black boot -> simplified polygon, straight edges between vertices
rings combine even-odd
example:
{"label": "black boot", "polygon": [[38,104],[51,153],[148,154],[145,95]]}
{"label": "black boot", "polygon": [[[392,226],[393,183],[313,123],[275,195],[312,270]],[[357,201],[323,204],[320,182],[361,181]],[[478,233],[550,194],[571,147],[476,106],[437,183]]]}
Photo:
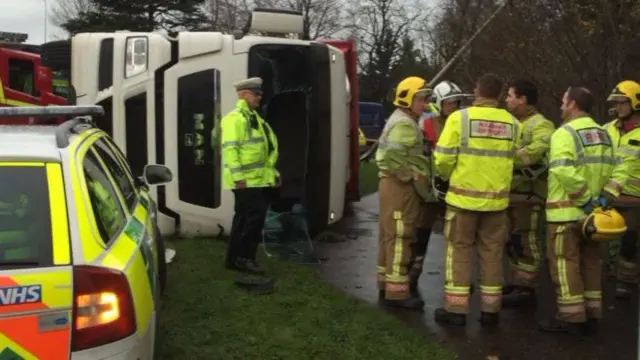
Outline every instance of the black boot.
{"label": "black boot", "polygon": [[390,300],[386,299],[384,302],[385,305],[389,307],[400,308],[412,310],[420,310],[424,307],[424,303],[421,299],[414,297],[409,297],[411,298],[400,300]]}
{"label": "black boot", "polygon": [[412,279],[410,282],[410,290],[411,296],[419,299],[422,300],[422,297],[420,292],[418,288],[418,279]]}
{"label": "black boot", "polygon": [[508,294],[509,294],[514,291],[517,287],[517,286],[512,284],[508,284],[503,287],[502,293],[503,295]]}
{"label": "black boot", "polygon": [[241,258],[237,260],[236,261],[234,265],[236,269],[246,272],[260,275],[265,273],[264,269],[263,269],[259,266],[255,260],[250,260],[242,258]]}
{"label": "black boot", "polygon": [[634,291],[637,289],[637,285],[635,284],[620,281],[616,284],[615,297],[618,299],[629,299]]}
{"label": "black boot", "polygon": [[498,313],[481,312],[481,315],[479,320],[482,326],[497,326],[499,323],[499,313]]}
{"label": "black boot", "polygon": [[444,308],[437,308],[434,312],[434,317],[436,322],[448,324],[452,325],[463,326],[466,324],[466,314],[459,314],[446,311]]}
{"label": "black boot", "polygon": [[564,333],[578,335],[582,335],[587,333],[587,328],[586,323],[572,323],[557,319],[558,318],[550,318],[539,322],[539,329],[544,332],[555,333]]}
{"label": "black boot", "polygon": [[502,295],[502,307],[516,307],[531,303],[536,300],[535,294],[535,290],[530,288],[521,287],[517,287],[509,293]]}
{"label": "black boot", "polygon": [[386,290],[382,289],[378,291],[378,299],[379,301],[383,301],[385,298],[385,291]]}

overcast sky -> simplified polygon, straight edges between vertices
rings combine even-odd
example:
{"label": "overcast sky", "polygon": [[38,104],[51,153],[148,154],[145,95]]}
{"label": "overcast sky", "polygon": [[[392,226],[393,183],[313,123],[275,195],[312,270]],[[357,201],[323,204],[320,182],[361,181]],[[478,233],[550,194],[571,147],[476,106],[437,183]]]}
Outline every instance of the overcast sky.
{"label": "overcast sky", "polygon": [[[44,42],[45,34],[45,2],[49,8],[48,15],[51,16],[52,12],[51,10],[55,5],[58,0],[0,0],[0,31],[26,33],[29,35],[27,42],[33,44],[40,44]],[[47,27],[47,39],[52,40],[63,35],[62,30],[54,26],[49,19]]]}

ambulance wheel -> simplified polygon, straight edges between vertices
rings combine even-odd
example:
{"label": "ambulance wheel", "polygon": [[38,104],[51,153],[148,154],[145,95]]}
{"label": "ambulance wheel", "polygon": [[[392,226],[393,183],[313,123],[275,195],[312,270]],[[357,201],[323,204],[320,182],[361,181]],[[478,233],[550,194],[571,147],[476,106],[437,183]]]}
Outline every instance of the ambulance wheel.
{"label": "ambulance wheel", "polygon": [[60,40],[46,43],[41,45],[41,57],[43,66],[49,67],[53,71],[60,71],[65,70],[70,71],[71,67],[71,44],[70,40]]}
{"label": "ambulance wheel", "polygon": [[158,271],[160,290],[161,295],[165,293],[167,284],[167,269],[165,247],[163,237],[156,224],[155,230],[157,243],[158,259]]}

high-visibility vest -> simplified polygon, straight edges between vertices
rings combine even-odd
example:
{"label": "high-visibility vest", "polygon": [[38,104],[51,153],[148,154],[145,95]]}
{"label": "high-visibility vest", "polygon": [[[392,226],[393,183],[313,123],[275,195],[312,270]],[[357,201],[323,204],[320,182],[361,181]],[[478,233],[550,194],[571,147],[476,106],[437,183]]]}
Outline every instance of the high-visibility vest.
{"label": "high-visibility vest", "polygon": [[548,195],[546,205],[546,216],[548,222],[572,222],[580,220],[585,214],[582,208],[590,202],[599,196],[605,184],[611,175],[615,161],[614,149],[610,138],[606,131],[591,118],[586,116],[571,120],[563,125],[554,132],[551,139],[549,157]]}
{"label": "high-visibility vest", "polygon": [[611,176],[605,187],[606,191],[617,197],[623,194],[640,197],[640,126],[637,126],[626,132],[621,128],[620,120],[617,119],[608,123],[604,127],[612,140],[612,144],[616,153],[616,165]]}
{"label": "high-visibility vest", "polygon": [[519,122],[506,110],[485,106],[474,106],[455,112],[448,117],[435,149],[435,168],[439,176],[449,180],[449,187],[445,200],[450,205],[458,208],[475,211],[497,211],[507,209],[509,202],[509,196],[513,173],[515,151],[518,149],[521,127]]}
{"label": "high-visibility vest", "polygon": [[[534,194],[542,198],[546,197],[547,192],[546,181],[546,170],[550,138],[555,129],[554,124],[539,113],[535,113],[521,122],[522,126],[520,148],[517,152],[515,162],[516,172],[515,170],[512,186],[512,191],[517,193]],[[534,180],[523,174],[519,168],[534,168],[538,171],[544,173]]]}
{"label": "high-visibility vest", "polygon": [[225,189],[235,189],[235,182],[246,181],[246,187],[254,188],[275,186],[279,173],[275,168],[278,157],[278,146],[277,139],[272,129],[260,116],[255,110],[250,109],[245,100],[239,100],[236,104],[236,108],[226,115],[221,121],[221,142],[224,167],[224,179],[223,184]]}

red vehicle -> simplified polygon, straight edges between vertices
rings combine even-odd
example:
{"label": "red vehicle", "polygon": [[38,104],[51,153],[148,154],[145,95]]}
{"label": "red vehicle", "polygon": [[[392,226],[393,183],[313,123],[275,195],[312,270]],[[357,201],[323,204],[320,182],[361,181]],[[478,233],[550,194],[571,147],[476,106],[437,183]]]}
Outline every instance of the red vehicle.
{"label": "red vehicle", "polygon": [[[31,48],[35,49],[38,47],[18,44],[0,44],[0,107],[13,106],[32,106],[67,105],[67,99],[53,94],[53,77],[52,72],[49,68],[42,66],[40,55],[27,50]],[[0,117],[0,124],[29,124],[40,119],[34,118],[18,118],[14,117],[4,118]],[[57,122],[64,121],[60,118]]]}

